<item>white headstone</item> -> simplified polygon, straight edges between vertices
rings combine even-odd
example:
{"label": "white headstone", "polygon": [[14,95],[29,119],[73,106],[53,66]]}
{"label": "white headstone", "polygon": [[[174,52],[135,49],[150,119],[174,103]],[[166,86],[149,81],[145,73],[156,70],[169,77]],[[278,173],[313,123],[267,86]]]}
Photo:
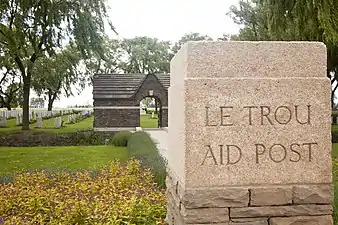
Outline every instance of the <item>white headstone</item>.
{"label": "white headstone", "polygon": [[62,123],[61,117],[57,117],[55,118],[54,119],[54,127],[56,128],[60,128],[61,127],[61,123]]}
{"label": "white headstone", "polygon": [[68,121],[66,122],[71,123],[72,121],[72,115],[68,115]]}
{"label": "white headstone", "polygon": [[7,118],[3,116],[1,117],[0,118],[0,127],[6,127],[7,125]]}
{"label": "white headstone", "polygon": [[151,117],[152,118],[154,118],[154,114],[155,115],[153,111]]}
{"label": "white headstone", "polygon": [[42,119],[42,117],[37,117],[36,122],[36,127],[38,128],[42,128],[43,124]]}

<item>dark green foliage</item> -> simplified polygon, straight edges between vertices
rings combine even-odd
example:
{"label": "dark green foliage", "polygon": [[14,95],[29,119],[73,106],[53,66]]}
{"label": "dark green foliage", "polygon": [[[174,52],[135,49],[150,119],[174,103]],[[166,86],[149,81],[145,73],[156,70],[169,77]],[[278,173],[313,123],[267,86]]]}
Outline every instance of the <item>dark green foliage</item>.
{"label": "dark green foliage", "polygon": [[110,143],[114,145],[115,146],[117,146],[126,147],[130,138],[132,134],[131,132],[127,131],[122,131],[118,132],[111,138]]}
{"label": "dark green foliage", "polygon": [[80,133],[76,133],[70,136],[72,145],[84,145],[82,146],[91,145],[103,145],[104,143],[104,137],[95,132],[78,132]]}
{"label": "dark green foliage", "polygon": [[163,158],[159,153],[155,144],[147,133],[143,132],[136,132],[131,135],[127,147],[129,157],[134,157],[140,160],[143,166],[151,169],[155,177],[156,181],[161,188],[165,188],[166,168],[166,162]]}

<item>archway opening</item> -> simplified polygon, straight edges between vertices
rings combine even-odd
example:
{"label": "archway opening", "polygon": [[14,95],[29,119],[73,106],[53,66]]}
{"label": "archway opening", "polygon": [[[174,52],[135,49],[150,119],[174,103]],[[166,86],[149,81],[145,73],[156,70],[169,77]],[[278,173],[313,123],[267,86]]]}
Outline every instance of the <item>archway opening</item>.
{"label": "archway opening", "polygon": [[158,128],[162,126],[162,120],[161,116],[162,106],[160,101],[158,97],[152,96],[148,96],[143,98],[140,102],[140,126],[143,128]]}

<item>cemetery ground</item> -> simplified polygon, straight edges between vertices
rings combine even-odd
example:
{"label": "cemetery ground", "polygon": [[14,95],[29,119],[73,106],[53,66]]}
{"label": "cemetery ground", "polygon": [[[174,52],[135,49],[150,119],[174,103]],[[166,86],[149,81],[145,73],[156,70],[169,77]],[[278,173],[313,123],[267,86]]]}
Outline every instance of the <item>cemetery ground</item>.
{"label": "cemetery ground", "polygon": [[[43,128],[35,128],[34,124],[30,124],[33,130],[22,132],[14,119],[7,120],[7,128],[0,128],[0,158],[0,208],[0,223],[11,224],[91,224],[95,223],[106,224],[163,224],[166,213],[165,182],[165,162],[159,154],[155,144],[145,132],[117,132],[113,134],[101,136],[92,130],[93,116],[72,124],[65,124],[60,128],[54,128],[54,118],[44,120]],[[151,119],[151,115],[141,115],[141,126],[148,128],[157,127],[157,119]],[[66,120],[66,116],[62,116],[62,120]]]}

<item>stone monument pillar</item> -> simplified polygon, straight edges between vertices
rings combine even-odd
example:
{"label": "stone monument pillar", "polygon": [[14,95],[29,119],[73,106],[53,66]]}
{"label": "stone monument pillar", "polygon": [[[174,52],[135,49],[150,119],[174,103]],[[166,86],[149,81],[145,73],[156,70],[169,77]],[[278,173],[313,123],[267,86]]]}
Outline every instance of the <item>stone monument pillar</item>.
{"label": "stone monument pillar", "polygon": [[171,85],[169,89],[169,139],[167,189],[168,209],[167,218],[169,225],[201,224],[272,225],[309,224],[332,225],[332,191],[331,130],[330,81],[326,76],[327,54],[325,44],[310,42],[190,42],[183,46],[171,61]]}

